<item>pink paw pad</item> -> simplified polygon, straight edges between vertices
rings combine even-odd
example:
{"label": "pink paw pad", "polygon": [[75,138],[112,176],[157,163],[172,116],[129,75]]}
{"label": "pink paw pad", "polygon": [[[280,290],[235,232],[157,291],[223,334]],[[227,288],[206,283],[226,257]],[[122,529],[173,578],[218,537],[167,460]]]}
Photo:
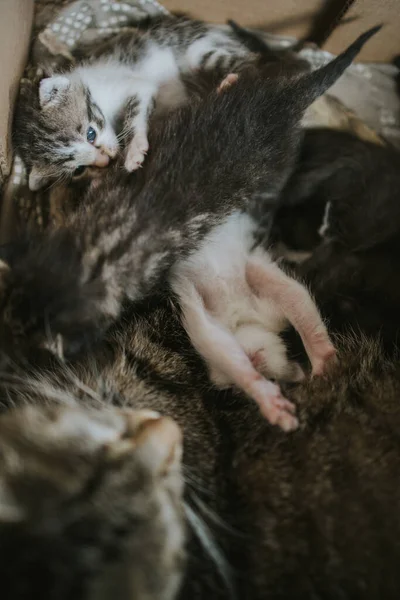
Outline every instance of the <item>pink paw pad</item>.
{"label": "pink paw pad", "polygon": [[141,167],[146,155],[149,148],[148,139],[144,136],[140,136],[138,135],[134,137],[129,146],[125,162],[125,166],[126,170],[130,172],[136,170]]}
{"label": "pink paw pad", "polygon": [[220,93],[226,90],[238,81],[238,75],[234,73],[229,73],[223,80],[220,84],[217,89],[217,92]]}
{"label": "pink paw pad", "polygon": [[262,413],[272,425],[278,425],[283,431],[288,432],[297,429],[299,424],[298,419],[294,416],[296,409],[295,405],[282,396],[279,386],[265,380],[264,380],[258,391],[256,400]]}

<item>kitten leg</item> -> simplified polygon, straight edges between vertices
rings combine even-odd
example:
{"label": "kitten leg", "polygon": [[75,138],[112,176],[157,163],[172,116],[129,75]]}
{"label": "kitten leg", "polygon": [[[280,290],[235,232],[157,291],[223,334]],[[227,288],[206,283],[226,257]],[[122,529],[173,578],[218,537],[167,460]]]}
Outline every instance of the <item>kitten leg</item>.
{"label": "kitten leg", "polygon": [[234,384],[252,398],[258,405],[262,414],[266,417],[271,424],[277,424],[285,431],[290,431],[297,428],[298,422],[294,416],[295,406],[283,397],[279,387],[266,379],[255,369],[251,361],[233,335],[206,311],[201,297],[191,282],[179,282],[176,290],[180,298],[183,312],[183,324],[195,348],[206,361],[212,371],[222,372],[228,381]]}
{"label": "kitten leg", "polygon": [[301,336],[305,348],[311,362],[313,375],[321,375],[324,371],[327,364],[336,354],[318,310],[308,291],[302,284],[288,276],[274,263],[266,263],[260,260],[251,259],[246,266],[246,276],[248,284],[257,294],[261,298],[267,298],[274,301]]}
{"label": "kitten leg", "polygon": [[156,89],[150,86],[141,90],[140,94],[136,94],[130,101],[129,111],[130,122],[128,126],[133,132],[133,137],[128,146],[125,162],[125,167],[127,171],[131,172],[138,169],[142,164],[149,148],[147,133],[148,129],[148,123],[149,117],[153,108]]}

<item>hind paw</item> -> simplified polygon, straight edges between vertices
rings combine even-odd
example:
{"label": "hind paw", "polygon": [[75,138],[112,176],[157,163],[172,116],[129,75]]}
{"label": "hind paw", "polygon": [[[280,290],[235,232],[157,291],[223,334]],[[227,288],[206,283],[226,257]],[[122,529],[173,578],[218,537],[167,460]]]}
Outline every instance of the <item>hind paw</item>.
{"label": "hind paw", "polygon": [[266,380],[264,380],[259,383],[256,395],[256,400],[259,406],[261,412],[272,425],[277,425],[283,430],[287,432],[297,429],[299,424],[297,419],[294,415],[296,411],[295,405],[286,399],[282,394],[279,386]]}

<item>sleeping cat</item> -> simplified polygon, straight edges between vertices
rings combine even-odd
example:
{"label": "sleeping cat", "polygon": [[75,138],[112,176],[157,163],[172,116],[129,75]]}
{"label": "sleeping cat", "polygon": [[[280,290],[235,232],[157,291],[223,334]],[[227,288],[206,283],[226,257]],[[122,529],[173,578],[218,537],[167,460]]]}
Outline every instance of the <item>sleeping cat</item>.
{"label": "sleeping cat", "polygon": [[[121,414],[108,413],[108,407],[150,409],[174,418],[184,431],[183,474],[185,481],[185,512],[194,530],[188,530],[188,561],[180,598],[227,600],[235,597],[255,600],[297,598],[397,600],[399,585],[400,494],[397,475],[400,465],[398,447],[400,420],[400,372],[398,362],[390,363],[383,358],[380,345],[362,338],[341,342],[340,361],[326,377],[303,382],[287,396],[298,404],[302,426],[289,437],[266,423],[254,405],[237,393],[218,393],[207,388],[205,367],[193,350],[169,301],[156,300],[136,307],[86,360],[66,370],[62,365],[37,373],[36,385],[20,376],[1,380],[1,403],[11,411],[0,419],[3,481],[19,465],[26,465],[16,480],[20,503],[10,496],[7,501],[8,519],[26,507],[35,507],[34,533],[27,540],[16,521],[7,523],[7,537],[0,535],[2,589],[7,600],[31,598],[93,600],[127,597],[119,590],[129,576],[129,567],[115,573],[102,565],[103,540],[117,520],[132,510],[142,511],[142,518],[129,524],[133,541],[139,523],[156,534],[157,550],[163,545],[167,557],[170,532],[158,529],[158,519],[149,520],[147,488],[139,503],[132,480],[120,479],[125,463],[115,465],[115,479],[100,478],[107,459],[120,446]],[[156,579],[164,565],[154,556],[149,537],[145,533],[131,567],[150,568]],[[92,594],[83,595],[69,584],[79,581],[92,561],[101,566],[101,583]],[[107,434],[117,439],[96,455],[100,434],[111,421]],[[65,497],[72,483],[78,487],[92,474],[85,493]],[[96,402],[102,413],[87,416],[82,406]],[[154,481],[154,490],[164,493],[160,499],[167,507],[162,481]],[[125,457],[134,469],[138,447]],[[142,600],[140,592],[127,598]],[[88,573],[88,584],[98,573]],[[23,585],[27,595],[17,595]],[[156,451],[150,444],[148,458]],[[13,462],[15,456],[24,458],[23,462]],[[95,456],[91,466],[84,459]],[[65,537],[66,525],[72,533]],[[7,424],[8,437],[2,437]]]}
{"label": "sleeping cat", "polygon": [[103,167],[117,154],[121,140],[128,138],[125,168],[130,172],[141,166],[149,147],[148,140],[148,120],[155,106],[159,112],[181,104],[187,99],[182,76],[199,69],[216,71],[221,76],[246,63],[255,62],[256,58],[232,31],[184,17],[165,15],[151,22],[149,27],[120,35],[96,53],[94,57],[79,64],[69,72],[56,74],[41,80],[39,88],[26,88],[15,122],[15,140],[17,150],[30,170],[29,183],[30,190],[37,190],[51,179],[68,176],[88,165]]}
{"label": "sleeping cat", "polygon": [[182,496],[183,489],[181,467],[182,442],[180,429],[173,421],[152,411],[117,410],[106,406],[81,407],[72,396],[42,381],[25,381],[28,405],[0,416],[0,551],[2,595],[9,600],[25,600],[36,598],[47,600],[119,599],[124,600],[174,600],[178,591],[184,568],[185,529]]}
{"label": "sleeping cat", "polygon": [[276,214],[275,235],[293,250],[309,251],[313,255],[297,269],[309,283],[325,316],[329,318],[331,328],[345,330],[349,325],[370,335],[381,335],[388,350],[396,348],[400,329],[399,310],[400,294],[397,259],[400,252],[400,155],[397,150],[363,141],[347,133],[321,129],[308,131],[305,135],[299,162],[295,172],[283,192],[283,206]]}

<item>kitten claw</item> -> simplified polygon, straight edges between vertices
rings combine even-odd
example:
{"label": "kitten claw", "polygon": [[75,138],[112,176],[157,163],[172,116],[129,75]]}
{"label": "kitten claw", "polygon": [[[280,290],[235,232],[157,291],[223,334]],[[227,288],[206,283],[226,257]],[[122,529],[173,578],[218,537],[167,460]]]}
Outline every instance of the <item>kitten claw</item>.
{"label": "kitten claw", "polygon": [[149,144],[146,136],[139,134],[134,136],[128,148],[127,155],[125,161],[125,167],[128,172],[131,172],[141,167],[149,148]]}

